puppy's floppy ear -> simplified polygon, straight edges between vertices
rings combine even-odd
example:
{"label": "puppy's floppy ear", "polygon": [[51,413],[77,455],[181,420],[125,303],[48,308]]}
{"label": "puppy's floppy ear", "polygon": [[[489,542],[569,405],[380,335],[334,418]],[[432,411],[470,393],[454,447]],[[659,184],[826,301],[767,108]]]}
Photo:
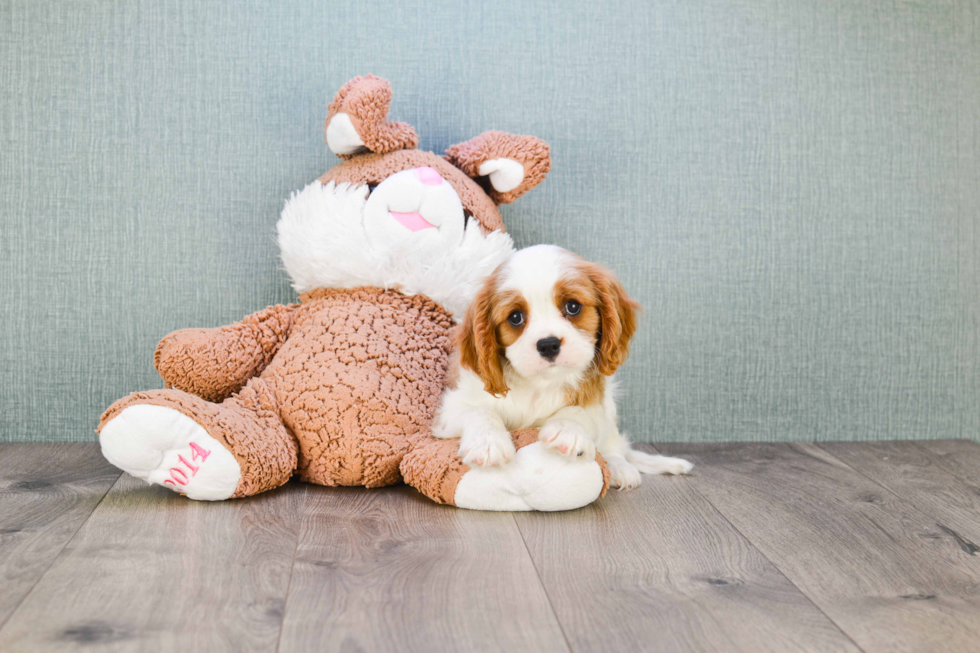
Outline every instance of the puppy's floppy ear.
{"label": "puppy's floppy ear", "polygon": [[488,131],[468,141],[451,146],[446,152],[446,159],[472,178],[486,177],[489,183],[488,193],[496,204],[511,203],[543,181],[551,166],[550,149],[545,142],[533,136],[524,136],[495,131]]}
{"label": "puppy's floppy ear", "polygon": [[491,275],[469,307],[462,323],[457,331],[457,348],[459,352],[461,365],[475,373],[483,381],[486,391],[495,396],[504,397],[509,390],[505,382],[496,327],[492,319],[493,307],[493,299],[496,283],[495,275]]}
{"label": "puppy's floppy ear", "polygon": [[328,107],[328,115],[325,122],[325,132],[327,145],[338,157],[345,159],[366,152],[385,153],[401,149],[413,149],[417,147],[418,137],[410,125],[400,122],[389,123],[387,119],[391,97],[391,88],[388,81],[371,75],[354,78],[342,87]]}
{"label": "puppy's floppy ear", "polygon": [[597,363],[600,373],[607,376],[612,375],[616,370],[629,356],[630,342],[636,330],[637,314],[641,307],[638,302],[629,297],[622,285],[612,272],[598,265],[590,264],[587,269],[589,277],[596,289],[599,302],[600,322],[600,332],[597,344]]}

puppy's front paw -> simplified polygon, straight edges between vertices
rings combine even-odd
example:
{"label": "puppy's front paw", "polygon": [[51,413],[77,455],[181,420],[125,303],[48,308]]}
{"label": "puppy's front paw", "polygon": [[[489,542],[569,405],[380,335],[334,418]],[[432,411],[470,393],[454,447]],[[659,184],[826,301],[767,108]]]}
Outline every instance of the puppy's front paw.
{"label": "puppy's front paw", "polygon": [[459,452],[460,457],[464,463],[472,467],[494,467],[506,464],[514,459],[516,451],[509,433],[502,432],[491,432],[463,438]]}
{"label": "puppy's front paw", "polygon": [[561,420],[553,420],[546,423],[539,431],[539,439],[547,447],[563,455],[571,457],[578,457],[588,461],[594,460],[596,452],[594,443],[584,427],[576,422]]}

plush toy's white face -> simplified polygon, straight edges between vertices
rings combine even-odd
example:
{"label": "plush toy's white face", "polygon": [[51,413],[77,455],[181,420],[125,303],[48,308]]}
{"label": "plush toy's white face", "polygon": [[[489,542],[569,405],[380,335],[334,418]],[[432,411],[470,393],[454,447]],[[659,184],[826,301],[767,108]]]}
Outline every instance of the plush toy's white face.
{"label": "plush toy's white face", "polygon": [[456,190],[432,167],[418,167],[393,174],[371,190],[363,210],[363,223],[367,238],[375,250],[386,255],[399,255],[410,254],[420,260],[430,260],[458,248],[462,243],[466,221],[462,204]]}
{"label": "plush toy's white face", "polygon": [[449,183],[437,183],[425,167],[396,172],[376,186],[314,182],[288,199],[277,228],[282,260],[296,290],[301,293],[320,287],[345,288],[372,286],[399,290],[407,294],[423,294],[438,302],[455,316],[460,318],[487,275],[510,255],[514,247],[510,236],[499,230],[485,235],[475,219],[467,220],[458,196]]}

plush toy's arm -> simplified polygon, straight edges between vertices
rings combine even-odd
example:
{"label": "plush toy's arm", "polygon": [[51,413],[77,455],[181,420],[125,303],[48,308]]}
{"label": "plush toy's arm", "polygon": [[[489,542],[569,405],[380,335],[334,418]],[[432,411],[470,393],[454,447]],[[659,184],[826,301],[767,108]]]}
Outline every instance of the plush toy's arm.
{"label": "plush toy's arm", "polygon": [[155,367],[169,388],[177,388],[213,402],[219,402],[241,389],[250,378],[260,373],[272,359],[288,336],[297,306],[276,305],[255,313],[232,325],[208,329],[183,329],[165,336],[157,346],[154,359]]}

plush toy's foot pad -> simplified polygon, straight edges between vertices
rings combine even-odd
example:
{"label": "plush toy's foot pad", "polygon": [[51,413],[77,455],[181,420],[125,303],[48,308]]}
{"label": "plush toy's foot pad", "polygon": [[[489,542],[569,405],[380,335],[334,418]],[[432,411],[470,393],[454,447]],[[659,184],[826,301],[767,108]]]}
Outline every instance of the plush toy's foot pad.
{"label": "plush toy's foot pad", "polygon": [[230,498],[238,486],[241,476],[241,470],[235,457],[193,419],[174,409],[156,405],[136,404],[124,409],[101,428],[100,439],[103,456],[112,464],[133,476],[154,484],[163,486],[197,500],[221,500]]}
{"label": "plush toy's foot pad", "polygon": [[596,460],[584,461],[578,458],[562,456],[548,450],[543,443],[535,442],[518,449],[514,462],[499,467],[471,469],[462,475],[456,486],[454,500],[456,507],[480,510],[501,511],[555,511],[575,509],[590,504],[600,496],[604,487],[603,470]]}

